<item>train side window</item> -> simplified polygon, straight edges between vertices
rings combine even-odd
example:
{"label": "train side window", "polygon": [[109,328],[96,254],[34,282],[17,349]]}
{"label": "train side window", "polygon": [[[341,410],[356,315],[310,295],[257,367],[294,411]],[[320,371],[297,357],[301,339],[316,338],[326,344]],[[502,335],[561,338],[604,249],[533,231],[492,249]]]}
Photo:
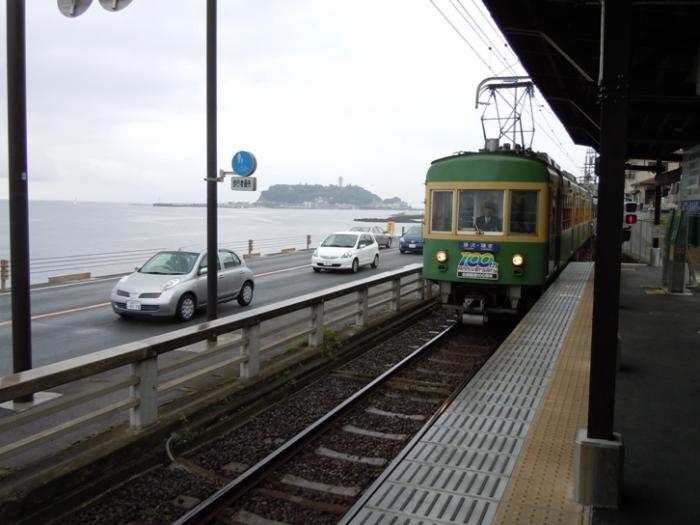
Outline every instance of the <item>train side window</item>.
{"label": "train side window", "polygon": [[472,233],[479,232],[487,235],[492,234],[499,235],[503,233],[503,223],[502,225],[503,214],[504,190],[460,190],[459,195],[459,210],[458,231]]}
{"label": "train side window", "polygon": [[431,231],[436,232],[452,232],[452,211],[453,191],[434,190],[432,192],[431,215]]}
{"label": "train side window", "polygon": [[510,234],[536,234],[537,218],[537,207],[538,191],[533,191],[513,190],[511,193],[510,216]]}

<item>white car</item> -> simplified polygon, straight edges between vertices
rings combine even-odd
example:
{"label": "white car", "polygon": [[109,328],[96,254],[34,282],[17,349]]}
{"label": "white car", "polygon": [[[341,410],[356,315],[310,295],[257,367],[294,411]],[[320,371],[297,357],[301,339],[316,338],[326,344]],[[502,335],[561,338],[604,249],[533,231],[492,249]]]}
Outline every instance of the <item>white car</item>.
{"label": "white car", "polygon": [[358,271],[360,266],[369,265],[375,269],[379,263],[379,247],[375,238],[371,233],[348,231],[333,233],[326,238],[314,252],[311,261],[314,272],[319,272],[323,269],[336,270],[349,270],[354,273]]}

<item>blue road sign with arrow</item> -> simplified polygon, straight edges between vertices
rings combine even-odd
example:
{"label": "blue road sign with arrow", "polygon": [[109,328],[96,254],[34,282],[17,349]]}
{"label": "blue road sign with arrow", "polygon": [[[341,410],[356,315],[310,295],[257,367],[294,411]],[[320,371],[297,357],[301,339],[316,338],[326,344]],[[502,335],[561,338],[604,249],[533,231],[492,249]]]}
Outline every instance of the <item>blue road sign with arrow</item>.
{"label": "blue road sign with arrow", "polygon": [[232,169],[237,175],[245,177],[252,175],[255,171],[257,167],[257,162],[255,157],[252,153],[245,151],[239,151],[232,157]]}

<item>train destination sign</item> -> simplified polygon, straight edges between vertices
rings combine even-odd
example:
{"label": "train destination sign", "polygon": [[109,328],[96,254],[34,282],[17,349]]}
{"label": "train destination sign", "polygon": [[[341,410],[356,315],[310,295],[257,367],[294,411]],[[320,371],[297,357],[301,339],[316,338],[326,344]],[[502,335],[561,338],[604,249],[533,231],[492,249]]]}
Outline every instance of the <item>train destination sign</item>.
{"label": "train destination sign", "polygon": [[231,189],[235,191],[256,191],[257,183],[256,177],[231,177]]}
{"label": "train destination sign", "polygon": [[232,165],[233,172],[242,177],[247,177],[253,174],[257,167],[257,162],[255,156],[251,153],[247,151],[239,151],[233,156],[231,165]]}
{"label": "train destination sign", "polygon": [[460,241],[460,250],[474,251],[481,252],[491,252],[496,253],[499,249],[499,243],[491,242]]}

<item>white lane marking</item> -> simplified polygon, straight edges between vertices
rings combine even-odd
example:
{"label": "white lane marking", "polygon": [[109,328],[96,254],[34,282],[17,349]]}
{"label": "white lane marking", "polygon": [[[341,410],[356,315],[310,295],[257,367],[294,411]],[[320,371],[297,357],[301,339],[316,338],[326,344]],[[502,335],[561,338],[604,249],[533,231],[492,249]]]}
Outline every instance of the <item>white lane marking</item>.
{"label": "white lane marking", "polygon": [[[125,276],[129,275],[133,272],[129,272],[124,274],[94,278],[87,280],[69,283],[43,286],[39,286],[31,288],[31,292],[52,291],[57,289],[80,286],[85,285],[112,281],[120,279]],[[256,276],[262,276],[274,273],[292,270],[298,268],[302,268],[310,266],[310,264],[302,266],[265,273],[260,274],[256,274]],[[11,294],[11,290],[0,292],[0,297]]]}
{"label": "white lane marking", "polygon": [[[112,303],[107,302],[103,303],[68,309],[60,311],[47,313],[43,314],[39,314],[31,317],[31,320],[34,320],[52,317],[72,313],[109,306]],[[0,326],[5,326],[11,324],[13,320],[4,320],[0,322]]]}
{"label": "white lane marking", "polygon": [[[112,302],[107,302],[80,307],[72,308],[64,310],[36,315],[30,318],[34,320],[58,316],[66,314],[79,312],[81,311],[110,306]],[[312,265],[306,265],[283,269],[255,275],[257,277],[263,277],[269,275],[310,267]],[[10,320],[0,320],[0,326],[10,325],[13,322]]]}
{"label": "white lane marking", "polygon": [[[31,320],[39,319],[73,313],[91,309],[109,306],[111,302],[107,302],[87,306],[74,308],[32,316]],[[254,276],[257,278],[311,267],[310,263],[305,265],[298,266],[257,274]],[[75,283],[35,289],[31,290],[32,291],[53,290],[61,287],[74,286],[84,284],[88,284],[101,281],[94,280],[79,283]],[[0,326],[10,325],[13,322],[10,320],[0,320]],[[116,280],[116,276],[115,278],[103,279],[103,281]],[[4,294],[8,294],[11,292],[7,292]]]}
{"label": "white lane marking", "polygon": [[[117,280],[129,274],[132,272],[121,275],[93,278],[88,280],[70,283],[59,284],[47,286],[40,286],[31,288],[31,292],[50,291],[63,288],[73,287]],[[289,271],[302,268],[310,267],[312,265],[309,264],[296,267],[258,274],[256,276],[262,276]],[[390,249],[386,250],[383,250],[382,253],[390,253],[397,252],[399,249]],[[11,290],[0,292],[0,297],[11,294]]]}
{"label": "white lane marking", "polygon": [[289,268],[272,271],[263,273],[255,274],[255,277],[261,277],[280,273],[287,272],[300,269],[305,268],[311,267],[311,264],[305,264],[307,265],[303,265]]}
{"label": "white lane marking", "polygon": [[[30,289],[31,292],[50,291],[62,288],[73,287],[90,284],[93,284],[101,282],[106,282],[119,279],[125,275],[130,275],[125,273],[124,275],[120,275],[101,278],[97,278],[83,281],[61,284],[47,286],[43,286],[35,287]],[[0,293],[0,296],[9,295],[11,294],[11,290]]]}

